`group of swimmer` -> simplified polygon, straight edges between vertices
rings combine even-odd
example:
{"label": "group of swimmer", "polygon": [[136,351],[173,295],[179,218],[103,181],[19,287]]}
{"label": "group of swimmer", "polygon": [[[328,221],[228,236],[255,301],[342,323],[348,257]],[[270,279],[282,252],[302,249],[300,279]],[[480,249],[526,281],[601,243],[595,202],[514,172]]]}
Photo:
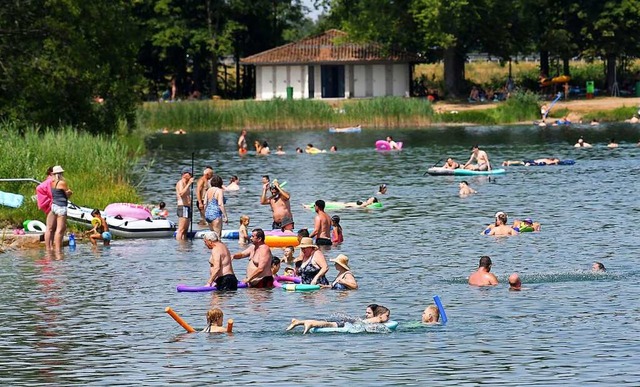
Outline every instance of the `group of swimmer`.
{"label": "group of swimmer", "polygon": [[[254,145],[255,155],[268,155],[272,153],[268,143],[266,140],[255,140]],[[242,130],[240,135],[237,141],[237,145],[239,154],[243,155],[248,153],[248,146],[246,137],[247,135],[247,130]],[[313,146],[310,142],[305,148],[298,147],[295,149],[295,153],[306,153],[313,154],[326,152],[326,150],[322,150]],[[279,155],[283,155],[286,154],[283,145],[278,145],[274,154]],[[330,147],[330,152],[337,152],[337,148],[335,145]]]}

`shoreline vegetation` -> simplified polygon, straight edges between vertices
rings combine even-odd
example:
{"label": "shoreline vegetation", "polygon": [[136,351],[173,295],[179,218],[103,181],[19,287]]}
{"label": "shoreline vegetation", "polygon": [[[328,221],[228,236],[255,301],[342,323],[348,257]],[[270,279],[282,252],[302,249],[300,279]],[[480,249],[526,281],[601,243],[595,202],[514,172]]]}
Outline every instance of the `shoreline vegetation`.
{"label": "shoreline vegetation", "polygon": [[[237,131],[248,128],[252,130],[289,130],[312,129],[324,130],[330,127],[347,127],[357,125],[370,129],[392,128],[428,128],[434,126],[459,125],[502,125],[530,123],[540,118],[541,102],[538,95],[531,92],[517,92],[504,102],[457,103],[437,102],[433,104],[424,98],[383,97],[379,98],[323,101],[315,100],[288,100],[278,99],[266,101],[243,100],[239,101],[205,100],[199,101],[147,102],[138,110],[138,125],[147,135],[167,129],[170,133],[180,129],[187,131],[209,131],[214,130]],[[637,113],[640,98],[618,97],[600,97],[591,100],[579,99],[558,102],[549,115],[549,120],[562,118],[570,114],[582,120],[596,119],[601,122],[624,121]]]}
{"label": "shoreline vegetation", "polygon": [[[65,177],[74,195],[69,199],[76,204],[102,209],[111,202],[138,202],[140,198],[134,182],[138,179],[137,170],[139,158],[145,152],[140,140],[122,135],[121,137],[101,135],[96,136],[67,127],[54,131],[50,129],[40,130],[34,127],[28,128],[22,132],[15,124],[0,123],[0,146],[3,151],[0,155],[0,178],[34,178],[40,181],[45,180],[47,167],[60,164],[65,170]],[[36,183],[31,182],[0,182],[0,190],[23,195],[25,200],[20,208],[0,207],[0,227],[21,225],[24,220],[31,219],[45,222],[45,216],[32,198],[35,194]]]}

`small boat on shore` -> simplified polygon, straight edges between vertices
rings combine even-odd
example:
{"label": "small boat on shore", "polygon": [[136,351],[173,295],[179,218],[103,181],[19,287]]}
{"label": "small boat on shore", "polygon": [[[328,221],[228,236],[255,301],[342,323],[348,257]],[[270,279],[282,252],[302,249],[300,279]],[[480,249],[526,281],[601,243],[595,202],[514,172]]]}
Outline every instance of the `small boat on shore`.
{"label": "small boat on shore", "polygon": [[[137,219],[125,218],[119,215],[115,216],[103,215],[109,227],[111,234],[117,237],[124,238],[157,238],[172,237],[176,230],[176,224],[170,220],[164,219],[152,219],[151,217],[143,219]],[[91,214],[92,208],[78,206],[69,202],[67,208],[67,217],[69,221],[89,229],[93,228],[91,221],[93,218]]]}

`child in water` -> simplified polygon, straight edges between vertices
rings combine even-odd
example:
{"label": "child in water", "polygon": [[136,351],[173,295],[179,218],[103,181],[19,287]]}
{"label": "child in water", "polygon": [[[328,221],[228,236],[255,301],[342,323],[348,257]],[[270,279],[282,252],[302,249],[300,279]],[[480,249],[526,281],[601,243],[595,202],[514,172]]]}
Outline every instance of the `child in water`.
{"label": "child in water", "polygon": [[151,212],[153,218],[156,219],[165,219],[169,216],[168,211],[165,207],[166,207],[166,203],[164,201],[160,201],[158,207],[153,208]]}
{"label": "child in water", "polygon": [[98,240],[103,240],[105,246],[110,245],[110,241],[112,237],[109,231],[108,225],[105,219],[101,215],[100,211],[98,209],[94,209],[91,213],[93,218],[91,222],[94,227],[86,233],[91,233],[90,237],[91,243],[95,246]]}
{"label": "child in water", "polygon": [[332,243],[335,244],[341,243],[344,241],[343,236],[343,231],[341,226],[340,225],[340,217],[337,215],[333,215],[331,219],[332,219],[332,228],[331,235]]}
{"label": "child in water", "polygon": [[239,236],[239,244],[244,245],[248,243],[249,241],[249,237],[247,228],[250,224],[250,220],[249,216],[245,215],[241,215],[240,219]]}
{"label": "child in water", "polygon": [[213,308],[208,311],[206,316],[207,320],[207,327],[201,332],[212,333],[226,333],[227,329],[222,327],[223,319],[223,312],[218,308]]}
{"label": "child in water", "polygon": [[282,259],[285,263],[289,265],[293,263],[295,258],[294,257],[294,250],[295,250],[293,246],[289,246],[283,249],[283,259]]}

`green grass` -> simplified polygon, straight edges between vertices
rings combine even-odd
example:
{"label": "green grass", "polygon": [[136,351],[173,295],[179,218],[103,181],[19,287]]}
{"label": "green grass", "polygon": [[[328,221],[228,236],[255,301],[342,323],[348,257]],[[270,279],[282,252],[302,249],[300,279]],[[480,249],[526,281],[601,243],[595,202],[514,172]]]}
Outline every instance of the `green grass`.
{"label": "green grass", "polygon": [[[139,144],[141,140],[131,137],[128,141],[118,141],[116,137],[98,136],[82,133],[68,127],[57,130],[28,128],[21,134],[17,126],[9,123],[2,123],[0,127],[0,148],[4,150],[0,155],[0,178],[32,178],[44,180],[48,166],[61,165],[65,170],[65,178],[73,192],[71,199],[74,203],[90,207],[103,208],[111,202],[136,202],[140,199],[133,185],[137,157],[144,148],[133,148],[132,144]],[[0,190],[25,195],[25,203],[18,209],[0,206],[0,219],[13,224],[21,223],[26,219],[36,219],[44,221],[44,215],[31,198],[35,193],[35,183],[12,183],[0,182]]]}

